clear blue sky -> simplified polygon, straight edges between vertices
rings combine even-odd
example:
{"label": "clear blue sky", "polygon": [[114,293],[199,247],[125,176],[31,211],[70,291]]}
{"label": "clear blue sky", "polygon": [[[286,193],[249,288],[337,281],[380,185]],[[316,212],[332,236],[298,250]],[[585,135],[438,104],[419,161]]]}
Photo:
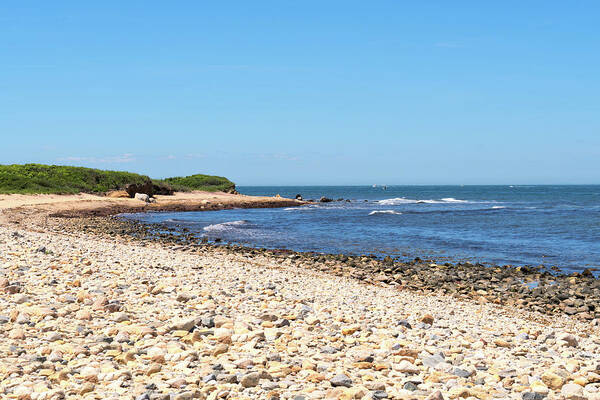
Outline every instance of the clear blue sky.
{"label": "clear blue sky", "polygon": [[42,162],[129,170],[160,177],[201,172],[228,176],[238,184],[371,184],[600,183],[600,2],[596,1],[412,1],[256,1],[233,2],[163,1],[1,1],[0,12],[0,163]]}

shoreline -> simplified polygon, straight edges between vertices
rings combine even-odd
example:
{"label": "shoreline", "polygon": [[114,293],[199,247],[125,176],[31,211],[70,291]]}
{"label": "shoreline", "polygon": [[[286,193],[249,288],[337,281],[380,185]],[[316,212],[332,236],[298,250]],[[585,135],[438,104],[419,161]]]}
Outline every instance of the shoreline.
{"label": "shoreline", "polygon": [[433,260],[396,261],[389,258],[383,259],[362,255],[328,254],[295,251],[288,249],[268,249],[234,244],[203,242],[193,233],[180,232],[159,223],[151,224],[115,216],[110,218],[85,218],[58,225],[60,229],[97,235],[106,238],[122,238],[145,243],[156,242],[178,251],[187,251],[198,249],[207,252],[226,252],[251,259],[259,255],[284,260],[297,267],[351,278],[367,283],[423,293],[442,293],[466,300],[494,304],[503,307],[514,307],[539,314],[539,320],[558,315],[567,315],[582,320],[597,322],[600,318],[600,310],[595,310],[595,306],[600,302],[600,281],[592,275],[584,273],[558,274],[536,267],[493,266],[468,263],[437,263]]}
{"label": "shoreline", "polygon": [[156,241],[165,245],[174,244],[178,250],[199,247],[253,257],[258,253],[269,257],[291,259],[292,263],[305,268],[347,277],[371,284],[384,285],[424,293],[444,293],[463,299],[532,311],[545,317],[563,314],[600,325],[600,290],[600,280],[589,271],[568,274],[540,266],[504,266],[466,262],[438,262],[434,259],[401,261],[386,257],[382,259],[367,255],[328,254],[280,249],[259,248],[250,246],[203,241],[193,233],[177,230],[159,223],[147,223],[126,219],[118,215],[125,213],[184,211],[210,211],[237,208],[271,208],[301,206],[310,202],[277,197],[263,197],[214,192],[189,192],[168,196],[157,196],[157,203],[147,204],[135,199],[115,199],[104,196],[82,195],[16,195],[24,205],[3,209],[2,202],[7,195],[0,195],[0,222],[3,216],[12,224],[25,223],[28,228],[46,232],[51,224],[60,231],[81,232],[107,238],[126,236],[143,242]]}
{"label": "shoreline", "polygon": [[[123,222],[117,217],[53,217],[57,207],[31,206],[1,212],[8,222],[0,226],[0,334],[5,339],[0,345],[0,395],[16,399],[104,398],[115,399],[216,399],[220,398],[285,400],[310,399],[445,399],[540,398],[600,399],[600,338],[597,324],[560,313],[547,314],[527,309],[529,304],[499,304],[475,287],[466,279],[451,281],[461,290],[434,290],[436,280],[427,283],[429,278],[452,276],[469,278],[467,268],[405,263],[398,265],[362,257],[307,254],[224,245],[186,243],[167,233],[157,239],[148,226]],[[515,277],[529,279],[537,271],[498,271],[513,283]],[[504,281],[487,268],[490,281],[500,288]],[[565,277],[565,289],[579,289]],[[509,290],[508,298],[524,300]],[[400,283],[390,280],[399,274]]]}

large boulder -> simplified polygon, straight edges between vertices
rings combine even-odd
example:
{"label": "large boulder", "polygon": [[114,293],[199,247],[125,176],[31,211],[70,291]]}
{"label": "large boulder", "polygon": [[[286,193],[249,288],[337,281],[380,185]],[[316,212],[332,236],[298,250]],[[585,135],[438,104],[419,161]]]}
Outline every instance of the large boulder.
{"label": "large boulder", "polygon": [[174,191],[173,187],[165,183],[160,182],[162,183],[153,183],[153,194],[156,195],[173,195]]}
{"label": "large boulder", "polygon": [[129,196],[130,198],[134,198],[136,193],[141,193],[146,194],[150,197],[154,194],[153,189],[153,184],[151,181],[147,181],[147,182],[139,184],[129,184],[125,186],[125,190]]}

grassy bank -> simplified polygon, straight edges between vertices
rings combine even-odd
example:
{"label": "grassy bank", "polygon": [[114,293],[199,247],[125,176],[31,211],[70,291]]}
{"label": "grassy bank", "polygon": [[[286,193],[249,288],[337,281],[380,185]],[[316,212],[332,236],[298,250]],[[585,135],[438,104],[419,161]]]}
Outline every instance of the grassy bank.
{"label": "grassy bank", "polygon": [[11,165],[0,165],[0,193],[9,194],[51,194],[98,193],[123,189],[130,184],[141,185],[152,183],[156,186],[170,187],[176,191],[202,190],[207,191],[231,191],[235,189],[235,185],[226,178],[203,175],[194,175],[187,177],[168,178],[164,180],[151,180],[148,176],[122,171],[111,171],[80,167],[33,164],[15,164]]}
{"label": "grassy bank", "polygon": [[235,184],[224,177],[198,174],[184,177],[177,177],[167,178],[161,181],[173,187],[177,191],[201,190],[208,191],[218,191],[229,192],[235,189]]}

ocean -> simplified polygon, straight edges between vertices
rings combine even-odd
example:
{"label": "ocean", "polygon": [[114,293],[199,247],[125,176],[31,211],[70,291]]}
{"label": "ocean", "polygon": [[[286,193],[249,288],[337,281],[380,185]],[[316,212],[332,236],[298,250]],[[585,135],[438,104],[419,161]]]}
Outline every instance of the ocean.
{"label": "ocean", "polygon": [[322,196],[343,200],[300,207],[273,209],[237,209],[207,212],[163,212],[126,215],[132,219],[153,223],[163,223],[173,228],[193,231],[211,240],[220,239],[222,243],[232,243],[256,247],[340,254],[371,254],[381,257],[390,256],[400,260],[431,259],[440,262],[468,262],[498,265],[534,265],[555,266],[566,272],[580,271],[586,268],[600,267],[600,185],[507,185],[499,186],[272,186],[237,187],[242,194],[292,197],[301,194],[304,199],[318,199]]}

